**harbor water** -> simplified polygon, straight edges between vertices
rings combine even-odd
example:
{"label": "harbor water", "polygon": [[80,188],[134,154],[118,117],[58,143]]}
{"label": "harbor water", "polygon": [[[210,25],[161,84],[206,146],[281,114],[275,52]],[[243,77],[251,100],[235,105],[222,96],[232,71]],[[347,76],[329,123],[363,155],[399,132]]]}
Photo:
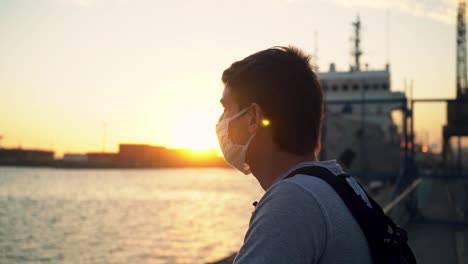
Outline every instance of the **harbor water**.
{"label": "harbor water", "polygon": [[252,202],[260,198],[264,192],[252,176],[246,176],[230,169],[146,169],[124,170],[79,170],[32,168],[0,167],[0,263],[184,263],[204,263],[225,257],[238,249],[242,242],[253,207]]}

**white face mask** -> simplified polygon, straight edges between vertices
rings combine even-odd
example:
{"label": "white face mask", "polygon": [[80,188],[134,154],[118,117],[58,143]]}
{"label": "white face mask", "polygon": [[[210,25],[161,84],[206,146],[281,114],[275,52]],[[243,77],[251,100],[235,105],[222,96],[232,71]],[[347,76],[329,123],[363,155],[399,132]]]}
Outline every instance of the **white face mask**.
{"label": "white face mask", "polygon": [[250,173],[250,169],[249,165],[245,163],[246,152],[248,148],[251,141],[255,135],[255,134],[251,136],[245,145],[235,144],[229,139],[228,128],[231,121],[239,117],[248,111],[250,107],[247,107],[231,117],[220,120],[216,126],[216,130],[219,143],[225,159],[228,163],[240,171],[247,175]]}

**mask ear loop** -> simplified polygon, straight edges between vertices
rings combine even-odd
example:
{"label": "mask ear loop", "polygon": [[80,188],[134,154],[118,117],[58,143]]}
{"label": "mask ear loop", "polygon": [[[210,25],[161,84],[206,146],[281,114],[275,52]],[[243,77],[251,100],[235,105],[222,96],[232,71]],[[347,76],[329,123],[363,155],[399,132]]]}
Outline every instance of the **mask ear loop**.
{"label": "mask ear loop", "polygon": [[[255,137],[257,134],[257,132],[255,132],[255,133],[251,135],[247,142],[243,147],[244,149],[244,151],[246,154],[250,146],[251,142]],[[244,161],[244,168],[242,172],[246,175],[250,174],[251,173],[250,169],[250,165],[245,162],[245,159]]]}
{"label": "mask ear loop", "polygon": [[246,113],[249,108],[247,107],[237,113],[232,116],[228,117],[218,120],[218,123],[216,125],[217,131],[218,129],[218,128],[226,125],[232,121],[233,120],[239,117],[245,113]]}

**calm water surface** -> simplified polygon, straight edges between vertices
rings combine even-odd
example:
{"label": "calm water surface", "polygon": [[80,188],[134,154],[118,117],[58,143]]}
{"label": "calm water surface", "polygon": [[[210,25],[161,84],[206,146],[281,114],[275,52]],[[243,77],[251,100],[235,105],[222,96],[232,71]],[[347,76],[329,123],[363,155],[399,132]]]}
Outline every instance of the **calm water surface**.
{"label": "calm water surface", "polygon": [[251,203],[260,198],[263,192],[254,178],[229,169],[162,169],[140,170],[76,170],[0,167],[0,263],[203,263],[221,258],[237,250],[242,242],[253,207]]}

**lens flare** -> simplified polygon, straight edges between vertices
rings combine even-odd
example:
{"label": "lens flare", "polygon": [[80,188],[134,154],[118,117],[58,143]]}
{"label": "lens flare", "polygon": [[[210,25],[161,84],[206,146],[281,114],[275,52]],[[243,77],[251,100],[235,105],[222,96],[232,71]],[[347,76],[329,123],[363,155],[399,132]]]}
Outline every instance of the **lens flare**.
{"label": "lens flare", "polygon": [[262,125],[263,127],[267,127],[270,126],[270,120],[265,118],[263,119],[262,120]]}

